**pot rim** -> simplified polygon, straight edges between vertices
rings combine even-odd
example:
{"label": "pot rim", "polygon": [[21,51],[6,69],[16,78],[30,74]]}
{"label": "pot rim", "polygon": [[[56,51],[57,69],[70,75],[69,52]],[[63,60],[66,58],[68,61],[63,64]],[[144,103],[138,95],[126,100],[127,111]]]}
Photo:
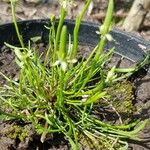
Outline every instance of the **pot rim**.
{"label": "pot rim", "polygon": [[[106,49],[110,49],[115,46],[115,52],[134,62],[140,61],[143,60],[146,54],[145,51],[146,50],[150,49],[150,42],[145,40],[141,37],[139,37],[134,34],[130,33],[118,29],[114,29],[109,33],[111,34],[115,41],[107,42],[105,47]],[[48,19],[32,19],[34,20],[30,20],[18,21],[18,25],[20,30],[20,32],[23,37],[24,41],[26,41],[35,36],[42,36],[43,41],[46,41],[48,38],[48,31],[44,26],[44,25],[49,26],[50,24],[50,20]],[[85,44],[83,45],[96,46],[99,40],[99,35],[95,34],[97,33],[95,32],[99,30],[99,24],[83,21],[81,24],[79,34],[79,42]],[[8,23],[0,25],[0,47],[4,45],[4,42],[7,42],[11,44],[15,44],[19,42],[18,41],[13,23]],[[63,22],[68,26],[69,33],[73,35],[73,30],[75,22],[76,21],[71,19],[67,19]],[[59,19],[56,20],[56,21],[56,27],[58,24]]]}

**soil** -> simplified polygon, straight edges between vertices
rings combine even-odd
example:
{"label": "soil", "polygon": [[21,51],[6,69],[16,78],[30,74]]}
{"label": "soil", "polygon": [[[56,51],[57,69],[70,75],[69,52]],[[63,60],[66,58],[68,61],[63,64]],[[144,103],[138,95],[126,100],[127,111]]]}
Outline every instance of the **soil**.
{"label": "soil", "polygon": [[[37,150],[35,149],[44,150],[67,150],[71,149],[67,142],[63,136],[64,135],[55,134],[52,136],[47,137],[47,140],[43,143],[40,142],[40,136],[36,135],[32,126],[33,125],[27,124],[21,124],[17,122],[6,122],[0,121],[0,145],[2,150],[22,150],[20,149],[29,150]],[[142,70],[130,78],[130,81],[134,82],[135,87],[136,85],[135,96],[135,106],[139,111],[138,115],[137,113],[133,117],[146,119],[144,118],[150,118],[150,89],[148,85],[150,84],[150,77],[144,69],[142,69]],[[9,49],[4,46],[1,50],[0,53],[0,70],[6,75],[16,80],[18,80],[19,71],[18,67],[15,62],[15,57],[13,52]],[[142,142],[129,141],[131,150],[149,150],[150,148],[150,139],[149,135],[150,131],[150,127],[148,124],[147,127],[141,132],[140,132],[139,136],[143,138],[145,140],[141,143]],[[30,136],[25,138],[24,141],[20,141],[17,137],[15,140],[8,136],[6,136],[6,129],[11,129],[12,126],[22,126],[24,130],[25,129],[26,129]],[[133,64],[130,60],[124,59],[119,63],[117,62],[120,62],[120,57],[116,54],[115,53],[109,67],[114,65],[119,64],[120,67],[128,67],[133,65]],[[80,49],[79,53],[85,56],[86,58],[91,48],[92,47],[82,46],[81,46]],[[37,45],[38,50],[39,49],[40,53],[44,51],[45,51],[46,47],[42,43]],[[6,84],[6,82],[4,78],[0,77],[0,84],[2,85]],[[106,118],[110,118],[109,113],[108,115],[104,115]],[[83,50],[87,52],[83,54]],[[109,121],[112,122],[112,119]]]}
{"label": "soil", "polygon": [[[9,122],[5,122],[0,121],[0,149],[3,150],[62,150],[69,150],[70,148],[67,142],[62,135],[57,134],[49,137],[47,141],[43,143],[40,142],[40,136],[36,135],[32,126],[27,124],[21,126],[26,127],[30,134],[30,138],[25,138],[25,142],[21,142],[17,137],[16,140],[12,140],[11,138],[7,137],[3,134],[3,130],[7,127],[11,127],[13,125],[19,125],[21,124]],[[135,95],[136,97],[136,101],[135,105],[137,109],[142,112],[134,117],[150,118],[150,76],[142,69],[140,72],[131,78],[131,79],[136,87]],[[57,3],[50,4],[42,3],[43,4],[28,3],[24,1],[20,1],[17,7],[17,18],[20,20],[30,19],[47,18],[53,13],[59,16],[58,5]],[[12,79],[18,80],[18,74],[19,76],[18,67],[15,62],[15,58],[13,53],[9,48],[3,47],[0,51],[0,71],[9,77],[14,78]],[[95,22],[102,22],[104,18],[104,13],[106,9],[107,4],[107,0],[94,0],[93,10],[86,15],[85,20]],[[145,140],[141,142],[130,141],[130,150],[150,150],[150,125],[146,125],[148,126],[140,133],[140,137],[141,137]],[[10,8],[10,4],[3,1],[0,1],[0,23],[7,23],[12,21],[11,13]],[[125,17],[131,3],[125,3],[124,0],[117,0],[116,12],[121,20]],[[150,40],[150,29],[149,31],[150,25],[149,19],[150,14],[148,14],[143,26],[137,34],[144,37],[146,40]],[[74,18],[77,13],[83,8],[83,3],[79,0],[75,3],[79,4],[73,8],[69,10],[68,18]],[[129,66],[133,63],[126,59],[124,59],[121,64],[121,66]],[[114,64],[116,63],[121,59],[116,55],[111,63]],[[0,75],[0,85],[3,85],[7,82]],[[41,45],[42,48],[41,52],[46,48]],[[89,47],[85,50],[89,51]],[[127,6],[124,8],[122,7]]]}
{"label": "soil", "polygon": [[[53,134],[53,136],[51,136],[47,137],[47,140],[43,143],[41,143],[40,138],[40,136],[35,134],[34,129],[31,124],[24,124],[8,122],[8,121],[6,122],[0,122],[0,130],[1,128],[0,137],[1,137],[0,142],[0,146],[1,150],[38,150],[69,150],[70,148],[70,147],[62,134]],[[25,137],[25,138],[22,142],[17,136],[16,139],[12,139],[10,134],[6,136],[6,133],[12,132],[13,131],[15,126],[20,128],[20,127],[24,129],[28,134],[28,137]],[[9,128],[9,132],[8,130]]]}

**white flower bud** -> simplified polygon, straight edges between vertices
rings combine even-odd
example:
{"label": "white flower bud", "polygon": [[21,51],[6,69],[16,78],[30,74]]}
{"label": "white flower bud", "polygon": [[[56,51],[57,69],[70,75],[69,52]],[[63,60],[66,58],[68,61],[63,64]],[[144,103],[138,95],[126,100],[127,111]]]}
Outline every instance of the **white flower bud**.
{"label": "white flower bud", "polygon": [[107,34],[105,35],[108,41],[113,41],[113,38],[111,34]]}
{"label": "white flower bud", "polygon": [[63,61],[62,63],[61,61],[61,68],[65,73],[67,69],[67,63]]}
{"label": "white flower bud", "polygon": [[88,95],[83,95],[82,98],[82,102],[86,102],[88,97],[90,96]]}
{"label": "white flower bud", "polygon": [[114,79],[116,78],[115,71],[116,67],[114,65],[109,72],[108,71],[107,77],[105,81],[106,82],[110,82]]}
{"label": "white flower bud", "polygon": [[60,61],[58,60],[53,64],[52,65],[52,66],[56,66],[60,64]]}

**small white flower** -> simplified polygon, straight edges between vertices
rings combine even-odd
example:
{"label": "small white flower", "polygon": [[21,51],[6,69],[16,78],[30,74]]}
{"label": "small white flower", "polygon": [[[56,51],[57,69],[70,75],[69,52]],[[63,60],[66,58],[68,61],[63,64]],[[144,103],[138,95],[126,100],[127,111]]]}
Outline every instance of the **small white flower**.
{"label": "small white flower", "polygon": [[100,35],[100,31],[96,31],[96,34]]}
{"label": "small white flower", "polygon": [[86,102],[89,96],[90,95],[82,95],[82,102]]}
{"label": "small white flower", "polygon": [[67,63],[64,61],[57,60],[54,64],[51,65],[52,67],[57,66],[59,65],[64,72],[67,70]]}
{"label": "small white flower", "polygon": [[60,61],[58,60],[53,64],[52,65],[52,66],[56,66],[60,64]]}
{"label": "small white flower", "polygon": [[72,63],[73,64],[77,62],[77,59],[71,59],[73,60],[68,60],[68,63]]}
{"label": "small white flower", "polygon": [[61,69],[65,72],[67,69],[67,63],[63,61],[61,63]]}
{"label": "small white flower", "polygon": [[111,34],[107,34],[105,35],[108,41],[113,41],[114,40]]}
{"label": "small white flower", "polygon": [[116,78],[115,71],[116,67],[114,65],[109,72],[108,71],[107,77],[105,81],[106,82],[110,82]]}

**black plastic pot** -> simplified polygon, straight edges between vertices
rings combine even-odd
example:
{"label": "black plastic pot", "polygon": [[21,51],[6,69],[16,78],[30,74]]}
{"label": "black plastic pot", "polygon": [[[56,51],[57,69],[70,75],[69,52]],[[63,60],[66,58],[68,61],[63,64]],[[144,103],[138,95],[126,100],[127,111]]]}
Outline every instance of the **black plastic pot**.
{"label": "black plastic pot", "polygon": [[[111,34],[115,40],[116,41],[111,42],[107,42],[106,47],[108,49],[114,47],[116,48],[116,52],[120,54],[133,61],[139,61],[143,59],[144,59],[145,54],[144,50],[149,49],[150,49],[150,42],[146,41],[140,37],[134,36],[136,35],[131,34],[118,30],[114,29],[116,30],[111,31]],[[31,37],[40,36],[42,37],[43,42],[45,42],[48,40],[48,36],[49,32],[44,26],[48,26],[50,25],[50,21],[45,19],[46,20],[36,20],[22,21],[18,23],[18,25],[24,40],[25,41],[29,40]],[[95,33],[98,29],[98,24],[89,23],[87,22],[83,22],[80,28],[79,37],[79,42],[83,45],[87,45],[96,46],[99,40],[99,35]],[[11,22],[10,24],[5,24],[0,26],[0,47],[5,43],[3,42],[7,42],[11,44],[16,44],[18,43],[18,39],[15,31],[14,26]],[[74,23],[75,24],[73,20],[66,20],[64,24],[68,26],[69,33],[72,35],[74,27]],[[57,20],[56,25],[57,27],[58,21],[58,20]]]}
{"label": "black plastic pot", "polygon": [[[143,60],[146,54],[144,51],[150,49],[150,42],[146,41],[143,39],[132,34],[127,33],[119,30],[114,30],[110,32],[112,33],[111,34],[115,40],[116,41],[111,42],[107,42],[106,47],[106,49],[111,49],[109,48],[115,47],[116,48],[116,52],[124,56],[134,62],[140,61]],[[19,28],[21,32],[24,42],[26,42],[31,38],[37,36],[41,36],[44,43],[48,41],[48,37],[49,31],[43,26],[50,26],[50,21],[48,20],[31,20],[29,21],[22,21],[18,23]],[[80,28],[79,35],[79,42],[83,45],[85,45],[96,46],[99,41],[100,36],[95,32],[98,30],[98,25],[96,24],[91,23],[83,22]],[[4,45],[4,41],[10,44],[17,44],[19,43],[14,26],[11,22],[10,24],[1,25],[0,28],[0,48]],[[73,20],[66,20],[65,23],[68,27],[69,32],[72,36],[73,33],[74,25],[75,24]],[[57,20],[56,27],[58,23],[58,21]]]}

